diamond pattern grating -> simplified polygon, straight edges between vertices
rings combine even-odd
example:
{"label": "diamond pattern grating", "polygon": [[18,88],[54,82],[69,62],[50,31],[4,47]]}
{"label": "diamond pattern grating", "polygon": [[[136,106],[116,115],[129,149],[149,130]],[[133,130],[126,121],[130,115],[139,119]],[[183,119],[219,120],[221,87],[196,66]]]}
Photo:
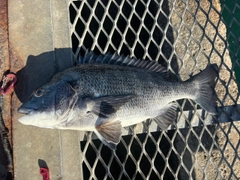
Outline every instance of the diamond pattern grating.
{"label": "diamond pattern grating", "polygon": [[[112,53],[116,52],[141,59],[155,60],[167,67],[172,74],[171,78],[178,80],[186,80],[203,69],[210,63],[216,63],[219,68],[219,74],[214,88],[218,97],[219,115],[211,118],[210,123],[206,123],[209,115],[191,100],[179,100],[179,120],[184,121],[184,125],[174,124],[168,132],[159,131],[154,122],[148,121],[127,129],[116,151],[112,151],[101,143],[92,132],[86,132],[85,140],[80,142],[83,157],[82,166],[84,179],[215,179],[240,179],[240,173],[240,145],[239,141],[240,137],[239,110],[239,99],[237,83],[233,70],[240,65],[238,61],[231,61],[231,59],[239,57],[240,49],[238,45],[234,48],[229,48],[228,42],[239,43],[239,39],[231,30],[240,27],[240,23],[236,15],[240,9],[239,5],[235,3],[231,6],[225,5],[225,1],[221,1],[221,5],[217,0],[210,1],[206,0],[117,0],[85,0],[83,1],[70,1],[69,5],[72,43],[73,52],[77,65],[79,56],[84,55],[87,50],[91,50],[98,54]],[[199,120],[194,124],[195,119]],[[223,14],[228,15],[223,18]],[[226,23],[227,19],[231,23]]]}

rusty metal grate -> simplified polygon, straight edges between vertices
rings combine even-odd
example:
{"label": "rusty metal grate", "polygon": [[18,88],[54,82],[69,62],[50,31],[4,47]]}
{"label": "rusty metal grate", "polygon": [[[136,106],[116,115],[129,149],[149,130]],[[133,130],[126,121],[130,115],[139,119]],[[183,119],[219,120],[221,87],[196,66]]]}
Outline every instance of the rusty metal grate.
{"label": "rusty metal grate", "polygon": [[[216,0],[211,1],[205,0],[111,0],[86,0],[84,1],[70,1],[69,5],[73,54],[77,63],[80,56],[84,55],[87,50],[92,50],[97,54],[111,52],[133,56],[137,58],[155,60],[167,67],[173,74],[171,78],[186,80],[190,75],[198,73],[200,69],[204,69],[209,63],[216,63],[219,68],[219,76],[215,86],[215,90],[218,97],[219,114],[215,117],[210,116],[191,100],[185,100],[179,101],[179,114],[178,123],[172,126],[168,132],[159,131],[158,127],[152,122],[148,121],[124,130],[124,135],[116,151],[111,151],[95,138],[93,133],[86,133],[85,138],[80,144],[82,152],[82,168],[84,179],[215,179],[240,179],[240,150],[239,145],[240,125],[239,98],[237,84],[233,69],[239,65],[238,61],[231,62],[230,56],[236,58],[240,50],[238,46],[233,52],[228,45],[229,39],[234,38],[239,41],[230,31],[234,23],[240,27],[238,20],[234,17],[234,13],[225,5],[225,1],[220,2]],[[229,27],[223,17],[223,12],[229,13],[231,22]],[[240,6],[235,3],[234,12],[240,10]]]}

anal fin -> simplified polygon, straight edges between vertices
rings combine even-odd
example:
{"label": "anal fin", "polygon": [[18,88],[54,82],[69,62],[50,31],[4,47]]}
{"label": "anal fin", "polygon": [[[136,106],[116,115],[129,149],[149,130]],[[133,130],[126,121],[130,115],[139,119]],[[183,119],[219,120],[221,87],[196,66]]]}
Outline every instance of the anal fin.
{"label": "anal fin", "polygon": [[122,128],[121,123],[122,122],[118,121],[105,120],[105,123],[103,120],[101,124],[96,124],[96,130],[95,132],[98,137],[105,145],[114,150],[115,150],[117,145],[120,141],[121,133],[122,135],[121,128]]}
{"label": "anal fin", "polygon": [[158,116],[152,119],[158,124],[158,126],[163,130],[167,130],[168,127],[176,120],[177,116],[177,111],[178,105],[175,103],[171,103],[167,105],[162,109],[161,110],[161,114]]}

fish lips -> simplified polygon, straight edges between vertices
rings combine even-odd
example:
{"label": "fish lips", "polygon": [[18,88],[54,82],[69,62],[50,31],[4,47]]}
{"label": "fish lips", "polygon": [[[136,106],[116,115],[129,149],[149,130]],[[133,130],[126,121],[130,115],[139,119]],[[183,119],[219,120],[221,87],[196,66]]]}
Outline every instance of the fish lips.
{"label": "fish lips", "polygon": [[35,109],[32,108],[20,107],[18,110],[19,113],[22,113],[26,115],[20,117],[18,120],[21,124],[35,126],[45,128],[52,128],[57,123],[54,121],[46,121],[52,118],[52,114],[48,112],[40,112]]}
{"label": "fish lips", "polygon": [[18,112],[26,115],[19,117],[18,121],[22,124],[27,125],[29,125],[44,128],[53,128],[60,123],[57,121],[56,120],[55,115],[53,111],[39,111],[38,109],[27,106],[24,104],[18,108]]}
{"label": "fish lips", "polygon": [[26,115],[21,117],[17,120],[23,124],[28,125],[30,124],[30,122],[27,117],[30,115],[31,116],[34,112],[35,110],[33,108],[21,107],[23,106],[19,107],[17,111],[20,113],[24,114]]}
{"label": "fish lips", "polygon": [[20,113],[25,114],[31,114],[36,110],[34,108],[30,108],[24,107],[20,106],[22,107],[19,107],[17,111]]}

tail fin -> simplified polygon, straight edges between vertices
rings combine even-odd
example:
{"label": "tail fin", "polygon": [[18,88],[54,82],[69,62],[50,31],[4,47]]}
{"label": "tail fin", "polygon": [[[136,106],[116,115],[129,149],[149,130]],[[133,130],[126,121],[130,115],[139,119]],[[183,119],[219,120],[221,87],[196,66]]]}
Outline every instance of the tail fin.
{"label": "tail fin", "polygon": [[211,65],[210,65],[204,70],[200,73],[194,76],[192,80],[198,89],[197,88],[196,94],[196,98],[194,99],[201,107],[207,111],[212,114],[217,114],[216,109],[216,95],[214,89],[214,82],[217,75],[215,68],[216,69],[217,69],[217,65],[215,64]]}

